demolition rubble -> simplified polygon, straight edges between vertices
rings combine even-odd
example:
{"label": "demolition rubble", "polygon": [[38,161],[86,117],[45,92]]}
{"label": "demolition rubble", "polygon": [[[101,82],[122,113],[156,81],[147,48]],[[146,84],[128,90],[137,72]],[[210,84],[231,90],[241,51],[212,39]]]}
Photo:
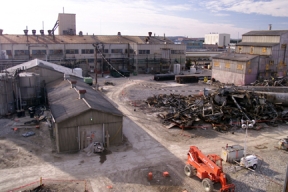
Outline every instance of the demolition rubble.
{"label": "demolition rubble", "polygon": [[241,120],[254,120],[258,123],[264,123],[273,125],[277,125],[277,123],[284,120],[286,114],[281,106],[272,103],[268,101],[265,94],[258,93],[244,90],[238,90],[236,86],[230,87],[222,87],[213,92],[205,89],[203,94],[199,95],[194,95],[184,96],[177,94],[172,94],[168,95],[164,94],[156,95],[147,99],[146,103],[151,107],[164,109],[165,112],[157,115],[163,119],[163,124],[169,128],[176,126],[183,129],[188,128],[193,128],[196,123],[201,121],[201,120],[207,123],[211,123],[213,128],[219,131],[227,131],[234,126],[240,125]]}

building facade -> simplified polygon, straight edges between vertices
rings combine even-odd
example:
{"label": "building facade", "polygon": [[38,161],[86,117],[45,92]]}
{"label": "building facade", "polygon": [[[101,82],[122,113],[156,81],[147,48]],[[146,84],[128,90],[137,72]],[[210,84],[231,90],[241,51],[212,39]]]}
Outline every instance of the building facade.
{"label": "building facade", "polygon": [[220,33],[222,34],[205,34],[205,40],[204,44],[213,45],[218,45],[218,47],[222,47],[223,48],[227,47],[230,42],[230,34]]}
{"label": "building facade", "polygon": [[[186,59],[186,46],[181,44],[177,44],[165,37],[157,37],[150,32],[145,36],[123,36],[119,31],[117,35],[85,35],[80,31],[76,36],[76,14],[60,14],[53,30],[48,30],[48,34],[45,34],[44,30],[40,30],[39,34],[33,29],[31,35],[28,30],[24,30],[24,34],[16,35],[5,34],[0,29],[0,70],[34,59],[39,59],[66,66],[72,68],[78,67],[82,68],[85,76],[89,72],[108,73],[111,68],[120,69],[124,69],[139,73],[155,73],[168,72],[173,64],[177,63],[184,67]],[[53,34],[57,27],[59,35]]]}
{"label": "building facade", "polygon": [[270,30],[266,31],[251,31],[247,33],[243,34],[242,42],[237,44],[235,49],[235,53],[227,52],[213,57],[213,62],[212,77],[221,82],[226,83],[232,83],[238,85],[245,85],[253,82],[257,79],[268,79],[272,77],[279,77],[287,75],[287,70],[288,54],[287,50],[288,36],[288,30]]}

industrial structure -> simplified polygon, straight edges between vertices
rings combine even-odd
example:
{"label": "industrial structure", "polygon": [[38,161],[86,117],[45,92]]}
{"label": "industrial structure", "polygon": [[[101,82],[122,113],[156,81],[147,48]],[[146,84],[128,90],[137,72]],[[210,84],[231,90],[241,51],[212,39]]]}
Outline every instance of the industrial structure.
{"label": "industrial structure", "polygon": [[230,42],[230,34],[220,33],[221,34],[215,33],[211,33],[209,34],[205,34],[205,39],[204,44],[209,45],[218,45],[216,46],[221,47],[223,48],[227,47]]}
{"label": "industrial structure", "polygon": [[57,152],[70,152],[82,150],[92,143],[97,142],[103,143],[106,147],[110,145],[122,143],[123,134],[122,130],[123,118],[123,114],[116,108],[98,91],[93,90],[91,87],[79,79],[70,77],[69,79],[64,79],[62,78],[47,84],[47,93],[50,107],[53,119],[53,132],[55,137]]}
{"label": "industrial structure", "polygon": [[45,105],[49,105],[51,110],[53,131],[56,141],[57,152],[66,152],[77,151],[86,147],[92,142],[100,142],[107,146],[122,142],[122,129],[123,117],[122,113],[107,100],[99,91],[95,90],[84,81],[82,75],[82,69],[77,68],[73,69],[67,68],[62,66],[37,59],[9,68],[2,73],[0,77],[0,115],[5,115],[17,112],[20,117],[30,106]]}
{"label": "industrial structure", "polygon": [[[98,73],[108,73],[112,64],[114,69],[124,69],[140,73],[145,73],[168,72],[173,64],[178,63],[184,66],[186,59],[185,54],[186,50],[186,46],[181,44],[176,44],[164,36],[153,36],[151,31],[145,36],[128,36],[122,35],[120,31],[114,35],[84,35],[81,30],[76,36],[76,15],[72,14],[60,13],[57,21],[52,29],[48,30],[48,34],[45,34],[44,30],[40,30],[40,35],[34,29],[30,35],[28,29],[24,29],[24,34],[18,35],[4,34],[2,28],[0,31],[0,66],[2,69],[8,66],[16,65],[36,58],[73,68],[78,67],[82,68],[84,74],[97,70]],[[97,52],[93,44],[98,45],[99,49]],[[53,34],[58,27],[58,35]],[[106,57],[104,60],[102,56]]]}
{"label": "industrial structure", "polygon": [[60,78],[63,78],[63,74],[77,77],[82,79],[82,74],[81,69],[77,68],[75,69],[71,69],[58,65],[44,61],[36,59],[30,61],[7,69],[1,73],[0,80],[0,115],[4,115],[16,112],[22,111],[26,108],[33,105],[37,105],[41,103],[47,103],[47,100],[45,92],[45,84]]}
{"label": "industrial structure", "polygon": [[266,30],[262,31],[251,31],[242,35],[242,42],[237,44],[236,47],[235,53],[227,52],[213,57],[213,62],[212,77],[219,81],[223,83],[232,83],[236,85],[245,85],[253,82],[257,79],[268,79],[272,77],[279,77],[287,75],[287,69],[288,55],[287,51],[288,35],[288,30]]}

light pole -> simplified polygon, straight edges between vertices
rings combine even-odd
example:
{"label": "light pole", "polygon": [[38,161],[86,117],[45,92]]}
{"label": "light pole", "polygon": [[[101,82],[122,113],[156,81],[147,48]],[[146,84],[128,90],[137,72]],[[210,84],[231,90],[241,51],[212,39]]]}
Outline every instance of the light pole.
{"label": "light pole", "polygon": [[248,128],[253,128],[254,124],[255,124],[255,120],[241,120],[242,128],[245,129],[246,129],[245,138],[244,153],[245,158],[247,154],[246,155],[247,151],[247,143],[246,145],[247,141],[247,132]]}

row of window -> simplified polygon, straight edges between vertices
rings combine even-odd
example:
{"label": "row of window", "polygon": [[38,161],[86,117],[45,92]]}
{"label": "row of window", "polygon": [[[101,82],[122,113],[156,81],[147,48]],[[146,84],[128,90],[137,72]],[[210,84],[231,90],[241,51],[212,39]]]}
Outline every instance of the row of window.
{"label": "row of window", "polygon": [[[15,50],[14,52],[15,56],[28,55],[29,55],[29,51],[27,50]],[[64,52],[63,50],[61,49],[56,49],[54,50],[49,50],[49,55],[62,55]],[[48,51],[44,50],[32,50],[32,55],[46,55]],[[79,50],[77,49],[67,49],[65,52],[67,54],[79,54]],[[94,49],[82,49],[81,52],[81,54],[94,54]],[[122,54],[124,50],[120,49],[111,49],[111,53],[115,54],[120,53]],[[171,50],[171,54],[184,54],[184,50]],[[150,50],[138,50],[138,54],[150,54]],[[12,56],[12,51],[10,50],[6,50],[7,55]],[[105,50],[102,50],[103,53],[107,53],[110,51],[107,49],[103,49]],[[130,54],[133,54],[135,50],[131,49],[129,51]],[[126,48],[125,51],[126,54],[128,52]],[[101,52],[101,50],[99,51]]]}

